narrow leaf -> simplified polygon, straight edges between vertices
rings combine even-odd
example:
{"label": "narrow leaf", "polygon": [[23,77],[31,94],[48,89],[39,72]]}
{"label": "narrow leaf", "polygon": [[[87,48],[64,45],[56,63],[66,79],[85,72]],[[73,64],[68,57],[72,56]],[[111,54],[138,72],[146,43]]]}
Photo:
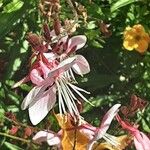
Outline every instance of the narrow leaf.
{"label": "narrow leaf", "polygon": [[119,0],[115,3],[113,3],[113,5],[111,7],[111,12],[113,12],[120,8],[132,3],[136,1],[134,0]]}

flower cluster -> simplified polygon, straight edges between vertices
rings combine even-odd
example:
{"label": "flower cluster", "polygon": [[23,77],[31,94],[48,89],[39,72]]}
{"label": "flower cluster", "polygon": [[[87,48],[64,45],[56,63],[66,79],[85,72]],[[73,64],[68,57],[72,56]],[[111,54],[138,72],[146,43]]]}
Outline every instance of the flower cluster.
{"label": "flower cluster", "polygon": [[59,112],[61,114],[69,112],[74,118],[79,117],[79,112],[77,107],[77,103],[81,103],[75,95],[75,94],[85,101],[89,102],[83,95],[82,93],[90,93],[76,86],[74,83],[77,83],[76,78],[75,80],[74,73],[81,75],[81,76],[88,73],[90,69],[89,65],[86,59],[81,55],[76,55],[75,52],[86,44],[86,36],[81,35],[70,37],[67,35],[58,35],[54,30],[50,31],[48,25],[45,23],[43,27],[44,31],[44,37],[42,38],[35,34],[29,33],[27,39],[31,46],[33,50],[33,54],[32,55],[31,60],[35,60],[31,64],[30,70],[28,75],[20,81],[13,86],[16,87],[25,82],[30,81],[33,83],[34,87],[25,98],[22,103],[21,107],[23,110],[28,108],[29,112],[29,116],[31,121],[34,125],[38,124],[42,120],[43,120],[48,113],[54,106],[56,102],[56,98],[58,95]]}
{"label": "flower cluster", "polygon": [[[86,150],[102,150],[106,149],[113,150],[123,150],[130,144],[132,140],[134,140],[134,144],[137,150],[149,150],[150,145],[150,141],[148,137],[142,132],[137,129],[137,128],[122,120],[118,114],[119,108],[121,106],[120,104],[116,104],[105,114],[103,118],[99,127],[95,127],[88,123],[84,120],[80,119],[78,123],[75,123],[71,116],[68,114],[63,116],[59,114],[56,115],[57,120],[61,128],[61,130],[56,133],[50,130],[47,130],[39,131],[33,138],[34,141],[40,144],[41,142],[46,141],[50,146],[54,146],[61,150],[61,149],[65,150],[67,149]],[[123,135],[116,137],[118,136],[110,135],[107,131],[112,122],[115,115],[118,122],[122,127],[124,129],[128,131],[130,135]],[[106,140],[104,141],[106,142],[97,142],[102,139]]]}
{"label": "flower cluster", "polygon": [[127,26],[124,32],[124,39],[123,44],[124,48],[130,51],[134,50],[134,49],[140,53],[144,53],[148,48],[149,42],[150,44],[150,39],[149,34],[145,32],[145,30],[143,26],[139,24],[136,25],[135,25],[132,27],[128,26],[128,28]]}
{"label": "flower cluster", "polygon": [[[90,94],[85,90],[75,85],[77,84],[74,73],[81,76],[90,72],[90,68],[87,60],[82,55],[76,54],[76,51],[82,48],[86,43],[87,39],[85,35],[70,36],[70,34],[76,29],[72,26],[74,30],[66,32],[66,28],[62,27],[55,19],[54,24],[54,30],[50,31],[48,24],[43,24],[43,32],[42,37],[32,33],[28,33],[27,40],[32,48],[33,53],[30,59],[30,70],[26,77],[16,83],[13,87],[17,87],[23,83],[31,81],[33,87],[24,99],[21,106],[22,110],[28,109],[30,119],[33,125],[36,125],[42,121],[53,108],[58,104],[59,112],[55,116],[61,129],[56,133],[50,130],[39,131],[33,138],[34,141],[39,144],[46,140],[49,145],[59,149],[68,150],[74,149],[77,150],[102,150],[106,149],[115,150],[122,150],[126,148],[133,139],[137,150],[149,150],[150,145],[150,141],[146,135],[138,130],[136,127],[121,119],[118,113],[121,104],[114,105],[104,116],[99,127],[95,127],[84,120],[80,113],[78,106],[82,104],[81,100],[87,102],[92,105],[82,93]],[[124,46],[130,49],[130,50],[135,49],[142,52],[149,46],[147,45],[142,46],[139,44],[145,40],[148,44],[148,36],[140,24],[132,28],[128,28],[124,34],[125,36]],[[114,118],[116,119],[123,129],[129,131],[129,134],[125,134],[120,136],[116,136],[112,135],[107,132]],[[123,110],[130,111],[134,114],[139,107],[139,105],[135,105],[135,109],[131,108],[128,110],[125,106]],[[141,35],[137,41],[137,35]],[[141,34],[137,33],[137,29]]]}

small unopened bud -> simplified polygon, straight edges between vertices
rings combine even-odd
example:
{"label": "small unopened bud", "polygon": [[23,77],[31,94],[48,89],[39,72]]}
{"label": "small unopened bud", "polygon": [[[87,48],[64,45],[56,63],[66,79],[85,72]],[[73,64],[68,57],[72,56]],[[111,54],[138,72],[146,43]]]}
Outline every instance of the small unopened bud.
{"label": "small unopened bud", "polygon": [[24,130],[24,138],[29,138],[27,137],[31,136],[32,132],[33,132],[31,128],[30,127],[26,127]]}
{"label": "small unopened bud", "polygon": [[33,47],[41,44],[41,41],[38,35],[32,33],[28,33],[27,37],[26,38],[28,42],[29,42],[32,47],[33,45]]}
{"label": "small unopened bud", "polygon": [[16,115],[14,113],[10,112],[5,112],[5,116],[14,121],[16,121]]}
{"label": "small unopened bud", "polygon": [[19,128],[18,126],[11,126],[13,127],[9,130],[9,134],[14,135],[16,134]]}
{"label": "small unopened bud", "polygon": [[55,19],[53,23],[53,25],[56,35],[59,35],[61,30],[61,24],[59,19]]}
{"label": "small unopened bud", "polygon": [[42,39],[37,35],[32,33],[28,33],[27,38],[27,40],[30,44],[32,48],[36,51],[41,52],[45,52],[47,50],[45,46],[45,45],[42,44]]}
{"label": "small unopened bud", "polygon": [[51,41],[51,39],[50,30],[48,24],[45,23],[43,26],[44,34],[45,39],[49,42]]}

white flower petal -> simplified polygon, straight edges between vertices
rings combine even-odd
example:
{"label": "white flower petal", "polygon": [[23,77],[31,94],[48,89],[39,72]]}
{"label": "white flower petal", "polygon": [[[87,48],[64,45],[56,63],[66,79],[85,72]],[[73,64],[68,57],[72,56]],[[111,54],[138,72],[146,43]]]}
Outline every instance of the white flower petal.
{"label": "white flower petal", "polygon": [[72,67],[75,62],[76,57],[72,57],[68,58],[61,62],[55,69],[51,70],[52,71],[48,74],[48,78],[53,78],[51,77],[57,76],[64,72],[68,70]]}
{"label": "white flower petal", "polygon": [[111,108],[109,110],[104,116],[99,129],[98,134],[96,139],[99,139],[100,138],[105,134],[109,127],[113,119],[116,115],[118,112],[118,110],[121,105],[122,104],[116,104]]}
{"label": "white flower petal", "polygon": [[72,67],[72,68],[74,71],[76,73],[80,75],[82,75],[86,74],[90,72],[90,67],[88,61],[81,55],[76,55],[76,59],[75,63]]}
{"label": "white flower petal", "polygon": [[134,142],[136,149],[137,150],[149,150],[150,148],[150,140],[145,134],[141,132],[137,132],[137,134],[136,132],[134,138]]}
{"label": "white flower petal", "polygon": [[46,141],[47,141],[47,135],[50,134],[46,131],[40,131],[36,133],[36,135],[31,139],[33,140],[37,143],[41,144],[39,143]]}
{"label": "white flower petal", "polygon": [[34,125],[38,124],[41,120],[43,120],[48,113],[53,107],[56,101],[56,87],[54,86],[52,87],[44,93],[38,98],[37,96],[37,100],[32,102],[33,103],[29,104],[29,116],[32,123]]}
{"label": "white flower petal", "polygon": [[[34,100],[36,96],[41,94],[42,92],[42,90],[40,90],[44,87],[42,86],[35,86],[28,94],[24,99],[21,105],[21,109],[24,110],[25,110],[32,101],[34,101]],[[40,91],[41,91],[41,92],[40,93]]]}
{"label": "white flower petal", "polygon": [[57,57],[57,55],[52,52],[48,52],[50,53],[43,53],[43,54],[48,60],[50,62],[56,59]]}
{"label": "white flower petal", "polygon": [[60,146],[61,142],[61,141],[60,137],[56,134],[50,133],[48,133],[47,139],[47,143],[51,146],[55,145]]}
{"label": "white flower petal", "polygon": [[67,53],[74,47],[76,46],[76,50],[81,49],[86,43],[87,39],[85,35],[80,35],[72,37],[69,41]]}

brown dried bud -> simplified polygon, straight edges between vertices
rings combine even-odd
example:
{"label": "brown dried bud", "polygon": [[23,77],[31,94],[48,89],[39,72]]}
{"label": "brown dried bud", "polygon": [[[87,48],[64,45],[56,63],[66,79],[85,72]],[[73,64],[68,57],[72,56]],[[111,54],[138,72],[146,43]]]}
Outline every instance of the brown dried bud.
{"label": "brown dried bud", "polygon": [[28,42],[29,42],[32,47],[34,47],[41,44],[41,40],[38,35],[32,33],[28,33],[27,37],[26,38]]}
{"label": "brown dried bud", "polygon": [[112,32],[108,29],[110,26],[110,24],[105,24],[102,20],[99,25],[100,30],[104,35],[104,37],[109,38],[112,34]]}
{"label": "brown dried bud", "polygon": [[27,38],[26,38],[29,43],[34,50],[38,52],[44,52],[48,49],[45,47],[46,46],[41,43],[43,42],[42,39],[37,35],[32,33],[28,33]]}
{"label": "brown dried bud", "polygon": [[10,119],[14,121],[16,121],[16,115],[14,113],[10,112],[5,112],[5,116]]}
{"label": "brown dried bud", "polygon": [[48,24],[44,23],[46,24],[43,24],[44,36],[46,40],[46,41],[50,42],[51,40],[50,30]]}
{"label": "brown dried bud", "polygon": [[56,35],[59,35],[61,30],[61,24],[59,19],[55,19],[53,23],[53,25]]}

